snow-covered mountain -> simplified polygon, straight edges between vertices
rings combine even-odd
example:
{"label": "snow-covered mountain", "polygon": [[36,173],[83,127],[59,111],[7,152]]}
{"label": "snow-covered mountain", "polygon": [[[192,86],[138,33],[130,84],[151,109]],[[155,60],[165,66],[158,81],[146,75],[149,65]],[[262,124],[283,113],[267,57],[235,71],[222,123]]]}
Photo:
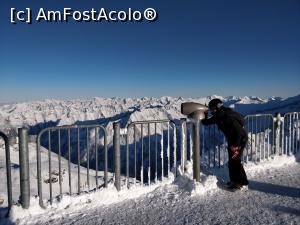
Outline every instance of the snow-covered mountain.
{"label": "snow-covered mountain", "polygon": [[267,112],[270,113],[283,113],[291,111],[300,111],[300,95],[285,99],[277,97],[261,98],[253,96],[237,97],[235,96],[225,97],[213,95],[213,96],[194,98],[171,97],[151,98],[143,97],[145,98],[101,98],[97,97],[83,100],[49,100],[0,105],[0,125],[3,127],[18,127],[23,125],[27,125],[34,128],[35,130],[52,125],[59,126],[85,122],[86,123],[98,123],[106,124],[110,121],[121,120],[121,125],[125,126],[128,122],[133,121],[152,119],[177,119],[181,118],[180,107],[181,103],[188,101],[192,101],[206,104],[212,99],[217,97],[223,100],[227,106],[235,107],[234,108],[245,115],[250,114]]}
{"label": "snow-covered mountain", "polygon": [[235,103],[235,109],[240,112],[244,114],[268,113],[274,114],[275,113],[279,113],[283,114],[289,112],[299,112],[300,110],[300,95],[296,96],[284,99],[276,97],[271,97],[266,100],[261,100],[256,102],[246,101],[244,99],[240,101]]}

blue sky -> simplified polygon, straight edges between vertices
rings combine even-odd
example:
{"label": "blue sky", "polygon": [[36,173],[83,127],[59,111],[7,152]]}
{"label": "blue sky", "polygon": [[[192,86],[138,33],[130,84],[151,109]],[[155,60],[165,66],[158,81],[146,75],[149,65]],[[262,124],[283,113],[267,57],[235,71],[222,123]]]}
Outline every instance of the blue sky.
{"label": "blue sky", "polygon": [[[154,0],[145,2],[129,0],[83,1],[56,1],[52,0],[40,1],[6,1],[0,2],[1,8],[0,23],[1,27],[0,64],[0,102],[23,101],[50,98],[68,99],[98,96],[110,97],[175,96],[193,97],[217,94],[225,96],[234,95],[278,96],[286,97],[300,94],[300,1],[292,0],[200,1],[162,1]],[[64,6],[79,10],[98,9],[102,7],[109,9],[126,9],[130,8],[142,10],[149,7],[155,8],[159,16],[156,22],[98,23],[88,22],[76,23],[34,23],[30,25],[24,23],[10,24],[10,8],[25,9],[27,6],[35,12],[42,7],[49,10],[63,10]]]}

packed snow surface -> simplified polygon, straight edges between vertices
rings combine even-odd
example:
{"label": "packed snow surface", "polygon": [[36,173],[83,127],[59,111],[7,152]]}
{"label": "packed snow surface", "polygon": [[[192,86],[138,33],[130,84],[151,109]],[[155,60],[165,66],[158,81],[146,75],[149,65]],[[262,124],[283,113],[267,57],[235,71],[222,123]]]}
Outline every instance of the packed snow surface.
{"label": "packed snow surface", "polygon": [[12,209],[9,220],[3,221],[2,224],[89,224],[300,224],[300,175],[299,157],[289,156],[276,156],[259,164],[249,163],[245,165],[250,183],[248,191],[229,192],[221,187],[217,180],[226,179],[227,168],[223,168],[205,171],[201,175],[202,181],[199,185],[191,179],[192,164],[188,163],[185,174],[179,169],[179,176],[149,187],[135,187],[117,192],[113,186],[93,193],[75,197],[65,197],[61,202],[50,205],[44,210],[39,208],[37,199],[32,199],[32,205],[27,211],[16,205]]}

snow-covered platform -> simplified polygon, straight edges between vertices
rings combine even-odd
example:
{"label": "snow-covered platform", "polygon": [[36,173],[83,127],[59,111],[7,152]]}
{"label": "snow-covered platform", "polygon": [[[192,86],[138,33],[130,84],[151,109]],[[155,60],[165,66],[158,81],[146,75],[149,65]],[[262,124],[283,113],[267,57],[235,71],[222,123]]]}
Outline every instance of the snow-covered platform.
{"label": "snow-covered platform", "polygon": [[203,174],[204,179],[202,185],[198,186],[189,178],[189,174],[182,174],[174,181],[162,183],[152,188],[143,187],[129,190],[124,190],[119,193],[112,189],[106,190],[102,193],[96,193],[67,199],[60,203],[44,210],[39,209],[37,203],[28,210],[24,210],[20,207],[13,207],[10,220],[3,224],[9,224],[13,222],[19,224],[122,224],[300,224],[300,164],[298,158],[292,157],[275,157],[275,159],[260,163],[259,165],[249,164],[245,166],[250,181],[249,190],[245,192],[230,192],[218,188],[215,182],[217,178],[226,176],[226,168],[209,172],[212,174]]}

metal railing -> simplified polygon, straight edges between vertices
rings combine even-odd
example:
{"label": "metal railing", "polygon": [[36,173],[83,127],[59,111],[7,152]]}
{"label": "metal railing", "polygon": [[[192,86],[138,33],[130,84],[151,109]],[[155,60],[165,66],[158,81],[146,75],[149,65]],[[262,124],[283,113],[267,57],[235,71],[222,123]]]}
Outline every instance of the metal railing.
{"label": "metal railing", "polygon": [[[52,127],[44,129],[37,135],[37,168],[38,192],[40,205],[43,207],[43,181],[49,184],[49,198],[50,204],[52,204],[53,198],[53,184],[58,180],[54,178],[58,173],[59,195],[59,199],[61,199],[63,194],[62,176],[66,169],[62,170],[62,152],[67,159],[67,165],[66,165],[68,172],[68,189],[67,193],[71,195],[73,193],[72,174],[74,168],[71,168],[71,162],[77,164],[77,194],[80,194],[82,190],[82,186],[86,186],[85,191],[90,191],[91,180],[93,176],[95,181],[93,189],[99,188],[98,164],[99,135],[101,130],[103,134],[104,166],[103,184],[106,188],[108,180],[108,170],[107,147],[107,136],[106,129],[100,125],[72,125],[70,126]],[[41,157],[41,138],[45,135],[47,135],[47,139],[44,143],[47,149],[48,161],[44,162],[48,165],[48,179],[42,179],[41,168],[42,164]],[[94,157],[95,165],[94,163],[95,172],[94,176],[90,174],[90,159],[91,157],[90,150],[92,146],[94,150]],[[58,172],[52,170],[52,151],[57,151],[58,168]],[[72,158],[72,150],[77,150],[77,158]],[[85,174],[82,175],[84,169],[82,166],[82,161],[86,163],[86,169]],[[67,137],[62,147],[62,133],[64,133],[64,137]],[[81,151],[85,147],[84,156],[85,160],[82,159]],[[82,179],[84,175],[85,179]],[[93,142],[94,146],[91,143]]]}
{"label": "metal railing", "polygon": [[[274,118],[272,114],[257,114],[255,115],[249,115],[245,117],[245,129],[248,134],[248,141],[247,145],[244,150],[243,155],[243,161],[253,161],[257,162],[268,158],[276,152],[279,147],[279,144],[276,144],[276,133],[277,129],[276,124],[276,118]],[[228,159],[227,148],[227,142],[223,133],[218,129],[217,125],[210,125],[208,126],[202,126],[201,156],[201,162],[203,166],[209,167],[219,167],[223,166],[227,163]]]}
{"label": "metal railing", "polygon": [[29,208],[30,204],[30,182],[29,163],[29,154],[28,139],[29,141],[28,133],[28,129],[26,128],[18,128],[19,149],[19,153],[20,171],[20,200],[23,208]]}
{"label": "metal railing", "polygon": [[[139,121],[133,122],[127,125],[126,148],[126,184],[128,188],[132,182],[135,186],[137,182],[141,185],[147,184],[149,185],[153,182],[157,182],[158,180],[162,180],[166,177],[169,178],[171,170],[177,166],[177,142],[176,125],[171,120],[152,120],[148,121]],[[176,170],[173,171],[176,177]]]}
{"label": "metal railing", "polygon": [[5,158],[6,166],[7,184],[7,192],[8,208],[11,208],[13,203],[12,200],[12,185],[11,172],[11,168],[10,153],[9,140],[7,136],[7,135],[0,131],[0,137],[2,137],[4,141],[5,149]]}
{"label": "metal railing", "polygon": [[250,160],[255,162],[263,160],[268,158],[275,153],[276,146],[275,139],[275,120],[272,114],[257,114],[255,115],[249,115],[245,117],[245,128],[248,133],[248,142],[246,147],[244,151],[244,159],[246,162]]}
{"label": "metal railing", "polygon": [[210,168],[211,167],[219,167],[224,166],[228,159],[227,158],[227,143],[223,134],[218,128],[217,125],[210,125],[208,126],[202,126],[201,133],[202,136],[201,140],[201,161],[202,165]]}
{"label": "metal railing", "polygon": [[[19,202],[23,208],[29,208],[30,202],[30,185],[29,168],[28,135],[28,129],[24,128],[18,128],[19,155],[19,168],[20,190],[20,195]],[[0,132],[0,137],[2,137],[4,141],[5,148],[5,152],[6,158],[5,156],[7,183],[7,193],[8,209],[12,208],[13,202],[13,197],[17,197],[12,195],[13,191],[11,169],[12,171],[10,156],[10,144],[8,136],[2,132]]]}
{"label": "metal railing", "polygon": [[[190,126],[185,119],[180,119],[180,126],[176,126],[172,120],[160,120],[138,121],[128,124],[124,130],[120,133],[120,122],[115,122],[113,126],[113,145],[114,151],[108,155],[107,129],[100,125],[76,125],[46,128],[37,135],[37,169],[38,191],[40,204],[43,208],[43,190],[49,194],[47,200],[52,204],[54,198],[61,199],[65,193],[70,195],[95,190],[101,187],[108,187],[108,169],[113,170],[116,189],[120,190],[123,185],[128,188],[132,185],[150,185],[169,177],[172,172],[176,177],[176,167],[180,166],[184,170],[187,160],[193,160],[193,142],[191,137],[195,137]],[[300,123],[299,112],[287,113],[282,118],[279,113],[276,117],[270,114],[249,115],[245,117],[245,128],[248,133],[248,143],[244,151],[243,160],[259,162],[275,154],[294,154],[300,151]],[[215,124],[211,126],[199,126],[200,134],[197,138],[200,142],[201,165],[209,167],[220,167],[225,165],[228,159],[227,154],[227,144],[224,136]],[[28,148],[28,130],[21,127],[18,131],[19,140],[20,178],[21,203],[23,208],[28,208],[30,203]],[[12,189],[9,144],[9,138],[1,131],[0,136],[4,139],[6,156],[7,185],[8,205],[12,207]],[[121,146],[125,147],[123,152]],[[77,187],[77,191],[72,190]],[[113,166],[109,167],[110,162]]]}
{"label": "metal railing", "polygon": [[286,154],[288,155],[297,153],[300,149],[300,113],[298,112],[292,112],[290,113],[286,113],[283,118],[281,126],[281,154]]}

